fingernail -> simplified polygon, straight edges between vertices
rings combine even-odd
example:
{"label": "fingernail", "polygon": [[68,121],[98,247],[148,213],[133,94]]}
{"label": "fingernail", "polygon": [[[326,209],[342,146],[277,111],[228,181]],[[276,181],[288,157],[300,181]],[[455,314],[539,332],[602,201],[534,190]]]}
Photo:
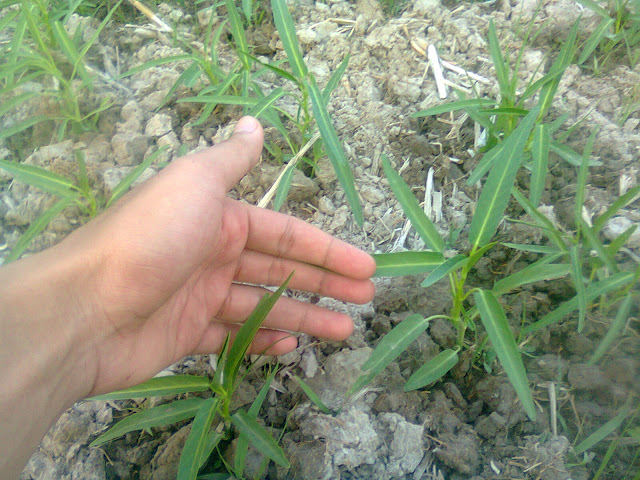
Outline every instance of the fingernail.
{"label": "fingernail", "polygon": [[237,124],[234,130],[234,133],[251,133],[255,131],[258,127],[258,121],[254,118],[249,116],[245,116],[240,119]]}

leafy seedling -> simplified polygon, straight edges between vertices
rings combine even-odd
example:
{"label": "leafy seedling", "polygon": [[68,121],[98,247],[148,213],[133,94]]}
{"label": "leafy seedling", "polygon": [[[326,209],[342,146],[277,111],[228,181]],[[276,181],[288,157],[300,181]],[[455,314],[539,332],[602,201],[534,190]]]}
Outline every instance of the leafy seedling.
{"label": "leafy seedling", "polygon": [[56,203],[37,218],[21,236],[6,259],[7,263],[18,259],[31,243],[47,226],[51,220],[71,205],[77,205],[90,219],[117,201],[143,173],[168,147],[160,148],[128,173],[116,186],[107,200],[95,193],[90,184],[82,151],[75,154],[78,165],[78,176],[73,180],[57,174],[43,168],[5,160],[0,160],[0,168],[12,175],[15,180],[38,188],[58,198]]}
{"label": "leafy seedling", "polygon": [[154,407],[134,414],[122,420],[92,442],[90,446],[100,446],[131,431],[143,430],[168,425],[193,418],[190,433],[183,448],[178,468],[177,480],[194,480],[220,442],[230,438],[232,424],[239,434],[234,464],[230,467],[236,478],[242,478],[244,470],[249,443],[253,444],[257,451],[280,466],[288,468],[289,464],[282,449],[267,430],[258,423],[256,419],[276,372],[272,370],[248,412],[239,410],[232,414],[230,410],[230,402],[242,378],[240,367],[255,336],[267,315],[286,288],[293,272],[276,292],[264,296],[239,330],[232,344],[228,334],[219,355],[217,368],[212,379],[188,375],[157,377],[137,386],[92,398],[94,400],[118,400],[170,395],[184,395],[207,392],[213,395],[208,398],[189,398]]}

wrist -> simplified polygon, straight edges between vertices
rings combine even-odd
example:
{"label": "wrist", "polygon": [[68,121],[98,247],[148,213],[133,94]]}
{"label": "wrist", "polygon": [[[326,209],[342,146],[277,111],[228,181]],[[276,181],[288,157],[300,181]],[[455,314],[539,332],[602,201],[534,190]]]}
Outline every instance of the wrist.
{"label": "wrist", "polygon": [[0,268],[0,324],[2,328],[0,339],[0,374],[3,379],[0,389],[0,421],[3,431],[0,437],[0,448],[7,463],[0,461],[0,476],[12,471],[17,474],[50,426],[67,408],[90,392],[96,367],[90,355],[89,334],[91,328],[90,293],[90,274],[81,255],[76,254],[61,244],[46,251]]}

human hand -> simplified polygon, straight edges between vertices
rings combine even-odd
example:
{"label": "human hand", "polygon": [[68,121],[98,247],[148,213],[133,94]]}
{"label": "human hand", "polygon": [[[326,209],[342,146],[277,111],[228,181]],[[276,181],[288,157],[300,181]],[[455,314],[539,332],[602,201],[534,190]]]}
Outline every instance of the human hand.
{"label": "human hand", "polygon": [[[289,287],[356,303],[365,303],[372,298],[375,289],[369,279],[376,265],[370,256],[300,220],[230,199],[225,194],[257,163],[262,147],[262,129],[256,120],[245,116],[230,139],[205,151],[176,160],[150,180],[134,190],[108,211],[70,236],[63,244],[67,248],[91,253],[88,280],[90,294],[82,303],[92,320],[85,325],[88,358],[83,364],[94,380],[89,396],[138,384],[187,354],[217,352],[229,331],[232,337],[266,291],[261,287],[246,285],[279,285],[295,270]],[[256,336],[250,351],[283,354],[295,348],[298,341],[287,332],[301,332],[340,341],[351,335],[353,324],[347,316],[289,298],[281,298]]]}

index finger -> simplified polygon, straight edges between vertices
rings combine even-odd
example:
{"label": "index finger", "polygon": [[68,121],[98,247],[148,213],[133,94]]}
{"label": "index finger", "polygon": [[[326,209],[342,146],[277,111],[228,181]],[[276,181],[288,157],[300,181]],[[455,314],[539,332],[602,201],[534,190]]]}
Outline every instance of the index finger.
{"label": "index finger", "polygon": [[276,212],[248,205],[244,205],[247,209],[249,224],[249,233],[246,248],[278,257],[308,263],[356,279],[368,279],[374,274],[376,267],[375,262],[370,255],[355,247],[324,232],[316,227],[296,218]]}

